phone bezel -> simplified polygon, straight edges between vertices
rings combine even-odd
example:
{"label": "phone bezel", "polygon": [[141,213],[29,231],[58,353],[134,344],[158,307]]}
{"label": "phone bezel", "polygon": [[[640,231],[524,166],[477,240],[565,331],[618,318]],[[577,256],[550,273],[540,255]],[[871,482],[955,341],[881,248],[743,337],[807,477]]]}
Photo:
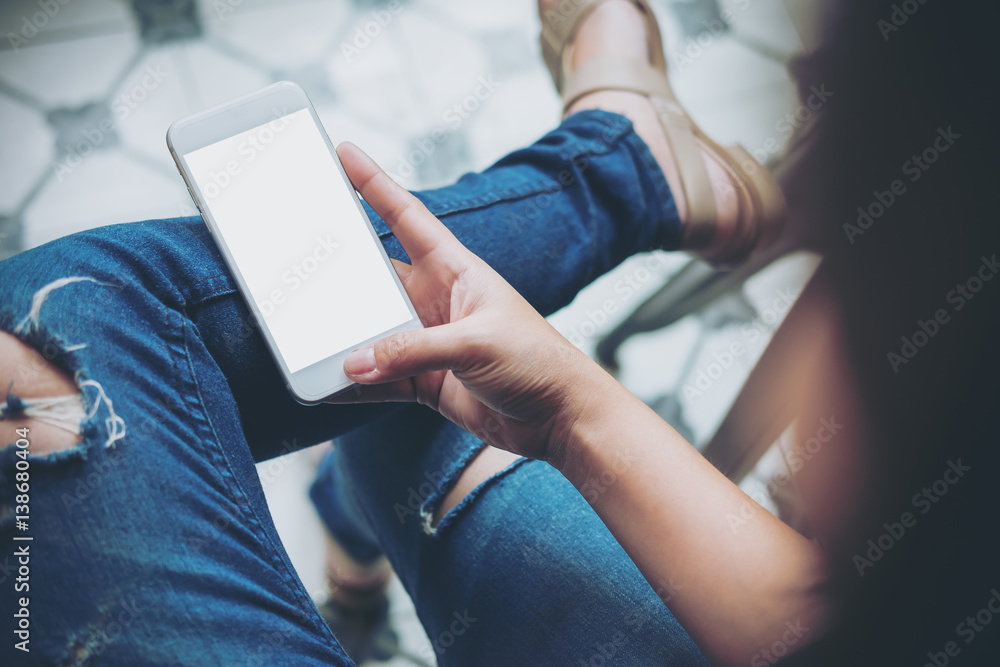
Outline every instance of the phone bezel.
{"label": "phone bezel", "polygon": [[[173,122],[167,132],[167,145],[185,183],[238,286],[279,369],[292,396],[300,403],[312,405],[350,389],[354,385],[343,372],[343,362],[351,351],[394,333],[419,329],[423,326],[368,216],[335,151],[334,147],[305,91],[294,82],[283,81]],[[348,190],[379,250],[383,260],[410,312],[411,320],[294,373],[290,372],[256,303],[250,297],[246,281],[205,201],[204,194],[190,176],[190,171],[184,156],[189,153],[303,109],[309,110]]]}

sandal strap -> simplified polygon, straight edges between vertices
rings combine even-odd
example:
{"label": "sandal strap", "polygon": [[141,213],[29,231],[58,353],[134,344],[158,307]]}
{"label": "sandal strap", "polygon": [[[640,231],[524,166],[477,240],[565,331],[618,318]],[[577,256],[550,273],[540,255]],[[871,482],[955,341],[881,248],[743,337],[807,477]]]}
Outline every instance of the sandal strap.
{"label": "sandal strap", "polygon": [[561,11],[560,7],[544,16],[543,34],[548,33],[551,43],[561,52],[563,47],[575,34],[578,27],[583,21],[603,0],[569,0],[569,4],[574,5],[566,11]]}
{"label": "sandal strap", "polygon": [[633,92],[645,96],[660,96],[672,98],[668,83],[664,75],[646,63],[629,58],[617,56],[607,56],[587,60],[566,77],[563,90],[564,112],[582,97],[588,94],[604,90],[613,90]]}
{"label": "sandal strap", "polygon": [[717,213],[714,190],[697,137],[698,131],[689,115],[671,95],[665,96],[654,95],[650,97],[673,155],[687,207],[685,225],[684,246],[695,249],[705,247],[711,243],[717,223]]}
{"label": "sandal strap", "polygon": [[645,16],[651,62],[612,56],[588,60],[567,74],[567,46],[575,36],[580,25],[603,0],[568,0],[573,6],[564,12],[558,9],[542,17],[541,45],[544,58],[558,91],[562,94],[565,112],[572,104],[585,95],[602,90],[615,90],[631,92],[647,96],[652,102],[675,160],[687,209],[684,246],[694,249],[710,246],[717,220],[715,195],[705,162],[702,157],[698,137],[700,131],[677,101],[669,85],[659,26],[647,0],[631,0]]}
{"label": "sandal strap", "polygon": [[687,209],[685,245],[694,248],[709,246],[716,224],[716,211],[714,190],[697,139],[697,129],[686,112],[676,100],[663,73],[646,63],[629,58],[609,56],[586,61],[566,78],[564,92],[565,110],[581,97],[593,92],[605,90],[627,91],[647,96],[653,105],[677,165]]}
{"label": "sandal strap", "polygon": [[[574,5],[564,12],[560,7],[542,16],[542,28],[540,39],[543,58],[558,92],[564,93],[564,57],[569,43],[573,40],[581,24],[604,0],[567,0]],[[646,0],[630,0],[646,18],[647,40],[651,47],[650,57],[652,67],[666,73],[666,62],[662,49],[662,36],[653,11]]]}
{"label": "sandal strap", "polygon": [[563,13],[561,6],[566,3],[561,2],[559,7],[543,16],[542,20],[541,43],[543,55],[557,89],[560,93],[563,89],[562,72],[562,56],[568,43],[576,33],[579,27],[590,13],[604,0],[568,0],[573,6]]}

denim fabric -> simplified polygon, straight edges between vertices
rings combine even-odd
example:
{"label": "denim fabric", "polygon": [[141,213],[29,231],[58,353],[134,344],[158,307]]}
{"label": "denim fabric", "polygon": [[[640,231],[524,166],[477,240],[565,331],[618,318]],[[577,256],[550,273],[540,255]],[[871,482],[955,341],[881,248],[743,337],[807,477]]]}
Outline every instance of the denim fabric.
{"label": "denim fabric", "polygon": [[[408,409],[380,406],[302,406],[291,400],[218,252],[199,217],[118,225],[79,233],[0,262],[0,330],[17,335],[75,378],[87,406],[82,445],[55,455],[30,455],[30,524],[22,531],[13,524],[16,447],[0,449],[0,542],[12,546],[14,536],[30,537],[31,662],[12,648],[16,619],[4,614],[2,664],[346,665],[351,663],[321,619],[283,549],[268,512],[254,462],[306,447]],[[565,305],[585,285],[633,253],[655,247],[675,248],[681,231],[673,198],[647,149],[624,118],[600,111],[577,114],[533,146],[512,154],[481,174],[464,176],[455,186],[418,194],[467,246],[491,264],[545,314]],[[497,607],[511,611],[495,630],[537,604],[554,610],[586,595],[568,586],[557,599],[537,600],[527,591],[514,600],[517,567],[494,566],[506,582],[447,579],[459,554],[422,549],[394,556],[433,631],[447,619],[431,619],[442,604],[451,612],[456,597],[485,600],[496,594]],[[525,639],[526,645],[570,648],[583,640],[567,623],[580,617],[580,610],[548,617],[549,630]],[[597,585],[608,594],[634,600],[643,584],[620,551],[602,569],[633,574]],[[3,610],[15,609],[17,560],[6,546],[0,584]],[[362,450],[347,443],[360,478],[351,481],[355,491],[377,477],[367,473]],[[387,479],[424,470],[403,448]],[[660,605],[659,614],[671,642],[690,642]],[[381,220],[374,220],[391,257],[406,257]],[[439,438],[414,434],[414,451],[440,453]],[[453,449],[449,470],[458,470],[474,443]],[[433,604],[419,577],[441,588],[442,603]],[[381,489],[373,486],[372,494],[356,496],[369,515]],[[470,502],[461,525],[470,525],[481,505]],[[548,474],[540,464],[522,464],[524,474]],[[528,512],[540,500],[528,499],[519,512]],[[449,539],[448,548],[467,548],[461,540]],[[504,647],[516,646],[521,638],[508,635]],[[519,520],[526,536],[533,533],[529,521]],[[14,442],[16,435],[3,432],[0,442]],[[495,525],[497,517],[484,514],[484,525]],[[410,538],[398,530],[399,549]],[[600,522],[590,517],[599,542]]]}
{"label": "denim fabric", "polygon": [[[479,440],[425,407],[413,406],[338,439],[334,451],[327,456],[311,491],[325,515],[340,515],[339,523],[329,526],[337,538],[358,537],[373,528],[381,545],[413,599],[439,665],[556,665],[597,667],[607,665],[705,665],[710,664],[665,605],[677,591],[674,581],[659,581],[651,586],[584,498],[558,471],[545,463],[521,458],[474,489],[435,525],[430,521],[437,507],[465,466],[484,446]],[[600,478],[587,488],[586,494],[599,493],[615,480]],[[354,518],[357,528],[348,528],[344,517]],[[348,486],[350,494],[336,493],[337,486]],[[353,501],[337,504],[347,494]]]}

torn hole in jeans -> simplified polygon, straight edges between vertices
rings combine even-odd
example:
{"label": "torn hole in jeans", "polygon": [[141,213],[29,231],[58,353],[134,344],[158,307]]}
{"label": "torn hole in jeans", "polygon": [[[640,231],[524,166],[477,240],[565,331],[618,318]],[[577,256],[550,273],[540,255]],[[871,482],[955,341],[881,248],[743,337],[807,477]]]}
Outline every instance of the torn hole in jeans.
{"label": "torn hole in jeans", "polygon": [[438,509],[468,467],[486,447],[483,442],[473,442],[471,437],[460,439],[453,444],[450,456],[446,456],[439,470],[429,471],[425,469],[422,476],[426,479],[415,488],[411,487],[408,502],[409,509],[417,511],[423,533],[430,536],[436,535],[448,513],[441,517],[440,521],[435,521]]}
{"label": "torn hole in jeans", "polygon": [[[94,423],[103,406],[106,410],[104,417],[105,434],[104,447],[111,448],[126,436],[126,422],[116,413],[113,403],[106,393],[102,385],[94,380],[82,379],[79,374],[74,377],[81,393],[52,397],[20,398],[9,389],[3,403],[0,403],[0,421],[26,418],[35,420],[76,436],[87,438],[96,436]],[[89,402],[90,408],[85,407]]]}
{"label": "torn hole in jeans", "polygon": [[104,447],[111,448],[126,436],[126,422],[118,415],[111,400],[100,383],[91,379],[84,379],[78,371],[73,377],[81,392],[74,394],[48,397],[20,398],[9,388],[4,400],[0,405],[0,420],[31,419],[77,436],[87,437],[96,435],[93,427],[100,411],[105,408],[104,422],[106,438],[103,443]]}
{"label": "torn hole in jeans", "polygon": [[14,394],[12,386],[8,389],[6,400],[0,404],[0,420],[19,418],[30,418],[75,435],[82,435],[82,426],[87,416],[82,395],[76,394],[51,397],[27,398],[23,399]]}
{"label": "torn hole in jeans", "polygon": [[[479,441],[477,445],[465,451],[451,466],[434,490],[420,506],[419,513],[421,519],[423,531],[426,535],[434,537],[439,536],[453,524],[489,489],[500,482],[515,470],[531,460],[523,457],[516,459],[488,477],[478,484],[443,514],[436,523],[435,520],[439,507],[467,469],[488,446]],[[428,482],[433,482],[430,474],[425,472]]]}
{"label": "torn hole in jeans", "polygon": [[[28,314],[9,330],[8,325],[13,323],[6,312],[0,325],[0,331],[8,330],[11,336],[35,351],[39,357],[27,364],[27,372],[63,372],[70,377],[78,389],[78,393],[49,396],[20,396],[15,392],[13,378],[0,407],[0,420],[31,419],[87,440],[101,437],[97,431],[97,425],[103,419],[105,429],[104,446],[110,448],[125,437],[126,427],[124,420],[118,415],[111,400],[101,383],[86,377],[75,354],[88,346],[82,343],[69,343],[59,336],[47,330],[42,321],[42,309],[53,292],[71,285],[88,282],[104,288],[119,289],[118,287],[88,277],[74,276],[58,279],[45,285],[33,294]],[[85,450],[81,445],[67,450],[55,451],[47,456],[53,458],[76,450],[85,456]]]}

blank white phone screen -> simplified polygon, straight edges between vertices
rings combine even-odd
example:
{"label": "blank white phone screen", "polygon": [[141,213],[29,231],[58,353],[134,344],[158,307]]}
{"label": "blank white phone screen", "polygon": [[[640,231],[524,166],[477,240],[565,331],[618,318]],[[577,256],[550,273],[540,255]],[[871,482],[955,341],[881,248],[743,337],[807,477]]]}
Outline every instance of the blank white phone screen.
{"label": "blank white phone screen", "polygon": [[230,251],[289,371],[294,373],[409,321],[411,314],[328,149],[308,109],[304,109],[184,155],[190,171]]}

